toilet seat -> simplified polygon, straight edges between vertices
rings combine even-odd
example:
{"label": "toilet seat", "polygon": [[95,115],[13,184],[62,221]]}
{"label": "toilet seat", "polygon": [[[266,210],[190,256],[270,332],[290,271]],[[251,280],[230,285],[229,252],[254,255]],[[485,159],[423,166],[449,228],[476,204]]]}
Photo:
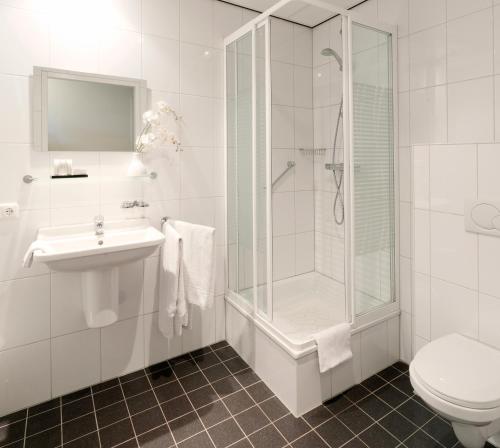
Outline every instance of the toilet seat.
{"label": "toilet seat", "polygon": [[412,374],[419,385],[446,402],[462,407],[477,410],[489,410],[500,408],[500,351],[458,334],[452,334],[433,341],[419,351],[412,363]]}

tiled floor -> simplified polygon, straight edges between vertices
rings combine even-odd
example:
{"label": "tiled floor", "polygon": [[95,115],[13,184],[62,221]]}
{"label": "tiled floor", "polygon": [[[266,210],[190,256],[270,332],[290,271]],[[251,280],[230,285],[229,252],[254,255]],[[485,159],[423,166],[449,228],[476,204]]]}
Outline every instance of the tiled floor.
{"label": "tiled floor", "polygon": [[222,342],[189,354],[45,403],[10,415],[0,419],[0,447],[18,448],[51,447],[91,448],[95,447],[202,448],[282,448],[324,448],[333,447],[356,448],[360,447],[385,448],[398,447],[416,448],[460,446],[448,424],[428,409],[414,396],[409,382],[406,365],[398,363],[298,419],[294,418],[273,394],[227,343]]}

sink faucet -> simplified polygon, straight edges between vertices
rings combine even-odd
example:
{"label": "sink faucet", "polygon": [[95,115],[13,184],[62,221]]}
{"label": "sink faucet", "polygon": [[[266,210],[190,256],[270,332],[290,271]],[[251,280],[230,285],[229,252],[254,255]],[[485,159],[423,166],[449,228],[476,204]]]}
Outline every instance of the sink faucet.
{"label": "sink faucet", "polygon": [[104,228],[103,230],[104,224],[104,218],[102,215],[98,215],[94,217],[94,222],[95,234],[96,236],[100,236],[104,234]]}

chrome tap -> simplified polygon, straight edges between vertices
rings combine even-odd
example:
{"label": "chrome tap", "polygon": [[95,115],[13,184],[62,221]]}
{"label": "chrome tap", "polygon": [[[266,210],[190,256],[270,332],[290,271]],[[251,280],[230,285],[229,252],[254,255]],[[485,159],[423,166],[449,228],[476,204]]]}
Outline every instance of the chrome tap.
{"label": "chrome tap", "polygon": [[94,221],[95,235],[98,236],[102,236],[104,233],[104,228],[103,230],[104,224],[104,218],[102,215],[98,215],[94,217]]}

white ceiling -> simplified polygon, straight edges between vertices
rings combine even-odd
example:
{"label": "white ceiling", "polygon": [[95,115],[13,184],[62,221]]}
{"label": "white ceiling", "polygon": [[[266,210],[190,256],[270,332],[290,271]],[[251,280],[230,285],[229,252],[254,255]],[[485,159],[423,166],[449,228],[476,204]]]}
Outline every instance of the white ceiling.
{"label": "white ceiling", "polygon": [[[273,15],[309,26],[314,26],[318,24],[332,16],[332,13],[320,8],[311,6],[299,0],[295,0]],[[263,12],[277,2],[279,0],[228,0],[232,3],[252,9],[261,12]],[[346,9],[360,3],[363,0],[326,0],[326,2],[338,7]]]}

